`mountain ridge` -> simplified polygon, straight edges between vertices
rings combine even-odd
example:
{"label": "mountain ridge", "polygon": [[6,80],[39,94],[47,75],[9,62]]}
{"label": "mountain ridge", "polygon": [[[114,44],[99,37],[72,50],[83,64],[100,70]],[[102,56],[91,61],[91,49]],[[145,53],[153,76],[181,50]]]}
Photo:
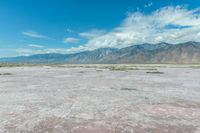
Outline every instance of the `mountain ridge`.
{"label": "mountain ridge", "polygon": [[0,62],[19,63],[48,63],[50,64],[55,63],[90,64],[143,64],[166,63],[189,64],[196,64],[200,63],[200,43],[198,42],[188,42],[177,44],[171,44],[163,42],[164,43],[154,44],[149,44],[147,43],[139,45],[134,45],[127,47],[119,49],[113,48],[100,48],[95,50],[89,51],[84,51],[79,53],[69,54],[50,53],[46,54],[39,54],[28,56],[22,56],[10,58],[0,58]]}

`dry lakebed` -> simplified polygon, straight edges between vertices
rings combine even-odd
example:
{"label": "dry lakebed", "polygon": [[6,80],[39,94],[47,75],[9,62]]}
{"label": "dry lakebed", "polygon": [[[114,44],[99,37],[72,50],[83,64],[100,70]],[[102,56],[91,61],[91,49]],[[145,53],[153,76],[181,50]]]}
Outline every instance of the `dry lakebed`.
{"label": "dry lakebed", "polygon": [[180,66],[158,66],[154,65],[146,66],[139,66],[107,65],[62,65],[58,66],[32,66],[0,67],[0,133],[200,133],[200,67]]}

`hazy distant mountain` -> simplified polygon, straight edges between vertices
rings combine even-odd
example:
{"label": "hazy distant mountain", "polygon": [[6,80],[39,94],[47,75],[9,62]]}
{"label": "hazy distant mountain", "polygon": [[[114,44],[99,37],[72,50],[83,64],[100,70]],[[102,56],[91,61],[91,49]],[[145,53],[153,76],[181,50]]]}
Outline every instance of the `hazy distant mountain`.
{"label": "hazy distant mountain", "polygon": [[110,48],[102,48],[91,51],[87,51],[73,54],[58,54],[54,53],[50,54],[41,54],[29,56],[23,56],[11,58],[4,58],[0,59],[0,62],[26,63],[84,63],[82,64],[91,63],[145,63],[200,63],[200,43],[196,42],[185,42],[187,43],[177,44],[176,45],[165,43],[153,44],[149,44],[135,45],[128,47],[120,49]]}

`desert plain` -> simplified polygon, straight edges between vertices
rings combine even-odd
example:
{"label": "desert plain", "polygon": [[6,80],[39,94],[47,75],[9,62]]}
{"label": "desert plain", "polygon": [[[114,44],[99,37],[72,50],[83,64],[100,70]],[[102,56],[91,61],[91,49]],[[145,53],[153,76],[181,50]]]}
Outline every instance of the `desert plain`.
{"label": "desert plain", "polygon": [[174,65],[41,65],[37,66],[0,67],[0,133],[200,133],[200,67],[195,65],[194,66]]}

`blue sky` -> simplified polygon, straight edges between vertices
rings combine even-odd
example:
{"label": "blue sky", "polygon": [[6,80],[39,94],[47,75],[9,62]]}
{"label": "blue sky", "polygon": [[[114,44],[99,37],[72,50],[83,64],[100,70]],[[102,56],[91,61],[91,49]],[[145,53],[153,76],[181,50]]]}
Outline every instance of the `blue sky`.
{"label": "blue sky", "polygon": [[177,43],[188,41],[198,41],[200,38],[200,0],[0,0],[0,57],[6,57],[24,55],[29,55],[41,53],[72,53],[104,47],[112,47],[119,48],[137,44],[147,43],[145,42],[154,43],[164,42]]}

